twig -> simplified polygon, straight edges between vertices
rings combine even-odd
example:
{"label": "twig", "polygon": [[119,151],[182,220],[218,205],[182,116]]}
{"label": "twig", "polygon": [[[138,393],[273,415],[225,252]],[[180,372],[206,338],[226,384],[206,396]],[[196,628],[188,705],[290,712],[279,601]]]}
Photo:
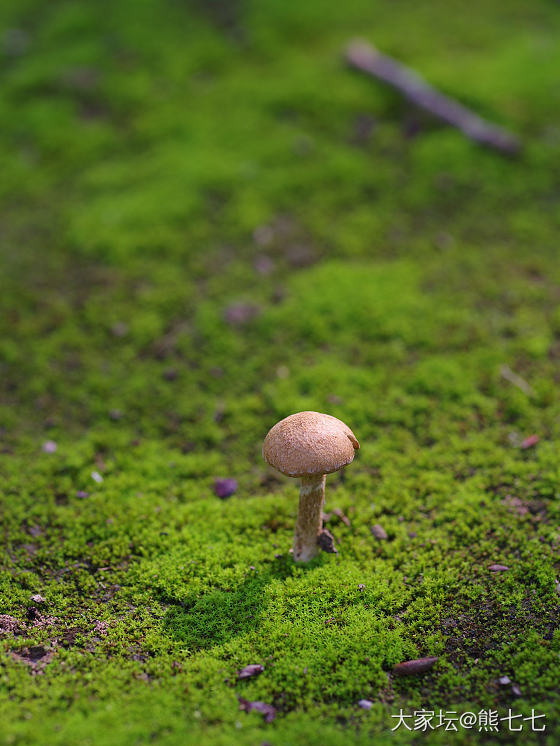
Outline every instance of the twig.
{"label": "twig", "polygon": [[518,153],[521,146],[518,138],[501,127],[486,121],[463,105],[445,95],[430,85],[413,71],[391,57],[382,54],[366,41],[355,40],[349,45],[345,54],[346,61],[353,67],[385,82],[399,91],[410,101],[463,132],[467,137],[483,145],[493,148],[510,155]]}
{"label": "twig", "polygon": [[535,390],[523,378],[510,369],[508,365],[503,365],[500,370],[501,376],[506,380],[513,384],[528,396],[535,396]]}

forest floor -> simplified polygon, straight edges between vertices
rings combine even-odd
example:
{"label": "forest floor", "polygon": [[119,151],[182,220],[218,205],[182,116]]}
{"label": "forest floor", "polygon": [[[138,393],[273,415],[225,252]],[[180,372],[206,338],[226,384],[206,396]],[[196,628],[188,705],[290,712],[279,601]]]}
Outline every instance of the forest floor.
{"label": "forest floor", "polygon": [[[3,531],[0,585],[0,743],[18,746],[234,746],[338,746],[419,742],[558,744],[560,740],[560,463],[560,263],[558,259],[560,172],[560,6],[550,0],[454,2],[283,0],[117,0],[113,2],[6,0],[0,5],[0,244],[0,507]],[[327,479],[327,526],[337,541],[338,555],[323,553],[308,566],[295,566],[290,551],[297,506],[297,483],[273,472],[261,459],[262,440],[273,423],[299,409],[327,412],[349,424],[362,446],[352,466]],[[486,150],[402,101],[398,94],[344,65],[344,45],[358,34],[422,73],[432,84],[521,136],[525,147],[516,159]],[[428,656],[438,659],[426,673],[403,677],[392,672],[398,662]],[[236,479],[235,494],[222,500],[216,493],[216,479]],[[498,731],[484,730],[484,713],[500,717]],[[262,673],[239,680],[238,671],[258,663]],[[423,733],[421,711],[436,713]]]}

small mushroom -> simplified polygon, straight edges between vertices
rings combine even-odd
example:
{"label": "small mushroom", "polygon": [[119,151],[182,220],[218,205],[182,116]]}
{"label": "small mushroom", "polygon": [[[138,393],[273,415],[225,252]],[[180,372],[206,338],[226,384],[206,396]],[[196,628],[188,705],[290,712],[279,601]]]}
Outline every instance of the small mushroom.
{"label": "small mushroom", "polygon": [[318,538],[321,532],[326,475],[342,468],[352,461],[359,444],[351,430],[340,420],[332,416],[311,411],[304,411],[287,417],[279,422],[268,432],[263,445],[263,457],[266,462],[287,476],[301,478],[301,486],[299,508],[294,537],[293,555],[295,562],[306,562],[317,556],[319,549]]}

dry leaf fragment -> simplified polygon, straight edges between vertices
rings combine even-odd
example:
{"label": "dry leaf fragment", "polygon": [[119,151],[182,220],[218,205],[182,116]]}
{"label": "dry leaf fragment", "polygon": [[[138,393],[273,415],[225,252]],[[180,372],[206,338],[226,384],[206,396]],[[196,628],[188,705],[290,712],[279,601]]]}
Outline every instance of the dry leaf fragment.
{"label": "dry leaf fragment", "polygon": [[263,714],[265,723],[270,723],[275,719],[276,713],[276,708],[269,704],[259,701],[250,701],[238,696],[240,706],[240,710],[247,712],[255,711]]}
{"label": "dry leaf fragment", "polygon": [[246,679],[258,675],[264,671],[264,666],[260,664],[250,664],[241,669],[238,673],[238,679]]}
{"label": "dry leaf fragment", "polygon": [[431,669],[438,659],[438,657],[423,657],[425,658],[416,659],[399,663],[393,667],[393,673],[400,675],[413,675],[423,673]]}

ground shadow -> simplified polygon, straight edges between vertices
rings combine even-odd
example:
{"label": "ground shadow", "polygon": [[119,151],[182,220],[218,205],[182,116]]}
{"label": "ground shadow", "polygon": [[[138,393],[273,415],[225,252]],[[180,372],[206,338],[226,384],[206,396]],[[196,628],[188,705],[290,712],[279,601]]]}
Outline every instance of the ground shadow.
{"label": "ground shadow", "polygon": [[246,633],[259,626],[261,618],[266,609],[263,590],[274,579],[285,579],[291,576],[294,568],[291,558],[276,562],[257,574],[252,574],[240,584],[230,590],[217,590],[200,597],[194,597],[180,600],[167,598],[166,602],[171,604],[164,619],[164,631],[173,639],[182,642],[193,651],[203,650],[224,643],[237,636]]}

